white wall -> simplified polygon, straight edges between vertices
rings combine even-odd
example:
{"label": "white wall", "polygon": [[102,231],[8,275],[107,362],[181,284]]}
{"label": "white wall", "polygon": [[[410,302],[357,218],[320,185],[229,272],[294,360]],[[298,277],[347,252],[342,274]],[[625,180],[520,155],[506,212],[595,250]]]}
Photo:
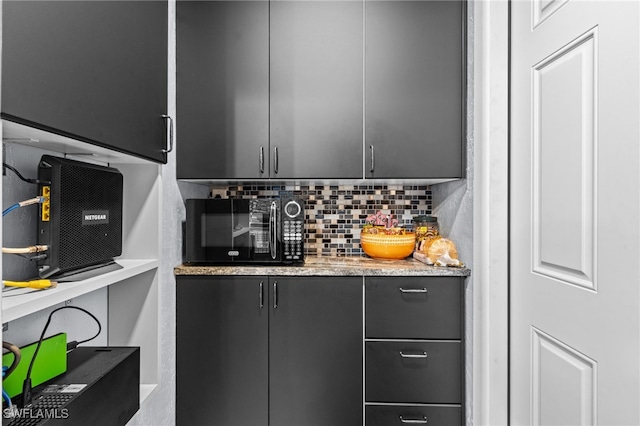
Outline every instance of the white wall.
{"label": "white wall", "polygon": [[503,0],[481,0],[474,3],[473,19],[474,23],[473,134],[474,143],[473,164],[473,318],[473,328],[468,330],[474,338],[472,359],[473,365],[473,424],[496,426],[508,424],[508,85],[508,41],[509,3]]}

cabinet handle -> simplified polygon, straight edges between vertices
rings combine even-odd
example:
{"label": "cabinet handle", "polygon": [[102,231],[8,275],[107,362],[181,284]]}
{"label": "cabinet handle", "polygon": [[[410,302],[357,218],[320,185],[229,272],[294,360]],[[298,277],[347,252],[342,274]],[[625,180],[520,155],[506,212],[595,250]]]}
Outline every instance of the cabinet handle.
{"label": "cabinet handle", "polygon": [[374,149],[373,145],[370,145],[371,164],[371,167],[370,172],[373,173],[375,169],[375,156]]}
{"label": "cabinet handle", "polygon": [[264,305],[264,297],[263,286],[263,282],[261,281],[259,286],[260,296],[259,294],[260,305],[260,309],[263,309]]}
{"label": "cabinet handle", "polygon": [[423,419],[406,419],[401,415],[400,414],[399,418],[402,423],[409,424],[427,424],[427,419],[424,415],[422,418]]}
{"label": "cabinet handle", "polygon": [[279,170],[279,163],[278,150],[278,146],[274,147],[274,173],[277,174]]}
{"label": "cabinet handle", "polygon": [[163,113],[162,118],[169,121],[169,149],[163,149],[162,152],[166,154],[167,153],[171,152],[173,149],[174,130],[173,127],[173,120],[171,116],[164,114]]}
{"label": "cabinet handle", "polygon": [[277,299],[277,281],[275,281],[273,285],[273,286],[274,304],[273,306],[276,310],[278,306]]}
{"label": "cabinet handle", "polygon": [[403,358],[419,358],[423,359],[428,357],[427,352],[417,353],[412,353],[414,354],[408,353],[404,353],[403,351],[399,351],[400,356]]}
{"label": "cabinet handle", "polygon": [[426,288],[418,289],[409,289],[399,288],[399,291],[403,293],[427,293],[427,289]]}
{"label": "cabinet handle", "polygon": [[264,147],[262,146],[260,147],[259,158],[259,168],[260,174],[263,174],[264,172]]}

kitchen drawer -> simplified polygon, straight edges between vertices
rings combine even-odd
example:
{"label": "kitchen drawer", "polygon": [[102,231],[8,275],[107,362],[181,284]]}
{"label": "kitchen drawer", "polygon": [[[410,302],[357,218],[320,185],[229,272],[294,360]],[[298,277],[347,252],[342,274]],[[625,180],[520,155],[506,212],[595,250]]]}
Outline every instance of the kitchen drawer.
{"label": "kitchen drawer", "polygon": [[366,277],[365,282],[365,338],[424,339],[460,339],[462,335],[462,278],[458,277]]}
{"label": "kitchen drawer", "polygon": [[461,406],[414,406],[392,405],[369,405],[365,407],[366,426],[395,426],[418,425],[422,424],[432,426],[449,426],[462,424],[462,410]]}
{"label": "kitchen drawer", "polygon": [[461,343],[453,341],[423,342],[407,341],[366,341],[365,346],[365,402],[427,403],[442,403],[457,404],[462,402],[462,386],[463,356]]}

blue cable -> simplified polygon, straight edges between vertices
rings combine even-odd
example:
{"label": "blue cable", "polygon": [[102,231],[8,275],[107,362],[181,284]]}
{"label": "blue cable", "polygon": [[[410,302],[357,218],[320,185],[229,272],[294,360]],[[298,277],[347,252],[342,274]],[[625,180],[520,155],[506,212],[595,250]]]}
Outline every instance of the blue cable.
{"label": "blue cable", "polygon": [[[7,403],[8,407],[12,407],[12,403],[11,399],[8,394],[3,387],[2,392],[2,397],[6,403]],[[8,371],[8,367],[7,366],[3,366],[2,369],[2,376],[4,379],[7,369]]]}
{"label": "blue cable", "polygon": [[3,211],[3,217],[9,213],[10,212],[18,208],[25,206],[38,203],[38,204],[46,202],[48,198],[44,196],[37,196],[37,197],[19,202],[9,207]]}
{"label": "blue cable", "polygon": [[9,207],[3,211],[3,217],[6,215],[10,212],[20,207],[20,204],[18,203],[15,204]]}

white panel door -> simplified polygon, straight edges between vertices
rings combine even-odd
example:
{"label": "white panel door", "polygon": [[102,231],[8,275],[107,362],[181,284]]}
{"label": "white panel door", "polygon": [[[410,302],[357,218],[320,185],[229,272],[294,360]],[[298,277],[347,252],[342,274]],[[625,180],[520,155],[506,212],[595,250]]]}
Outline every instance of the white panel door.
{"label": "white panel door", "polygon": [[640,425],[640,404],[640,232],[640,82],[640,1],[535,0],[531,1],[512,1],[510,190],[510,416],[513,425]]}

